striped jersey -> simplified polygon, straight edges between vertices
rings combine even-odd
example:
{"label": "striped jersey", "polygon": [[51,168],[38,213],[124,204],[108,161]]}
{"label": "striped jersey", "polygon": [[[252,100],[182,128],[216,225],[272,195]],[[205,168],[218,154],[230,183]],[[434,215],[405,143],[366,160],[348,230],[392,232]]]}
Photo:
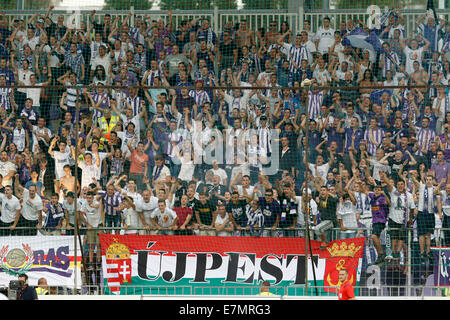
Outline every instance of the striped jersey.
{"label": "striped jersey", "polygon": [[206,91],[202,90],[198,91],[199,90],[190,90],[189,92],[189,96],[190,96],[194,99],[195,103],[199,106],[201,106],[205,103],[211,102],[211,100],[209,96]]}
{"label": "striped jersey", "polygon": [[[290,63],[290,67],[289,67],[291,72],[296,72],[300,66],[302,58],[308,60],[309,54],[307,48],[304,46],[296,47],[293,45],[288,43],[284,43],[281,49],[286,55],[288,60]],[[295,68],[294,63],[294,61],[297,66],[297,68]]]}
{"label": "striped jersey", "polygon": [[114,216],[120,214],[120,211],[118,210],[117,209],[122,202],[122,197],[120,193],[120,192],[115,191],[113,195],[109,196],[107,192],[102,190],[98,192],[98,195],[100,195],[103,202],[103,207],[105,214],[112,216]]}
{"label": "striped jersey", "polygon": [[316,119],[320,117],[320,115],[323,99],[323,92],[319,91],[316,93],[312,92],[314,91],[309,91],[308,101],[308,105],[309,119]]}
{"label": "striped jersey", "polygon": [[13,89],[11,88],[0,88],[0,107],[6,110],[8,110],[11,108],[11,104],[10,100]]}
{"label": "striped jersey", "polygon": [[419,147],[415,154],[421,156],[423,156],[422,149],[429,150],[431,143],[431,142],[435,141],[436,135],[435,131],[429,128],[417,128],[416,131],[416,137]]}
{"label": "striped jersey", "polygon": [[373,156],[375,155],[379,145],[381,144],[382,140],[385,136],[385,133],[383,129],[379,128],[375,129],[369,128],[365,131],[364,137],[365,141],[366,139],[368,143],[368,151],[369,155]]}

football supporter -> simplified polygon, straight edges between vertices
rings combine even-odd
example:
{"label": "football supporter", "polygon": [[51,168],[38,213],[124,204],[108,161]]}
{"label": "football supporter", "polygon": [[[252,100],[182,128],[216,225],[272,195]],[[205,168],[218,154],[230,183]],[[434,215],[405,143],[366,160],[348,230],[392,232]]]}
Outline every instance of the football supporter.
{"label": "football supporter", "polygon": [[[99,232],[150,234],[298,237],[308,221],[321,245],[319,250],[326,250],[330,241],[358,236],[366,237],[368,248],[375,249],[376,265],[385,261],[384,240],[388,223],[394,259],[405,263],[407,233],[413,228],[417,235],[422,264],[430,260],[430,248],[440,241],[440,227],[449,227],[447,200],[450,148],[449,40],[447,21],[423,17],[415,27],[405,24],[398,10],[390,10],[380,28],[368,27],[360,21],[348,20],[338,27],[330,17],[323,17],[317,29],[308,21],[295,33],[286,22],[269,23],[266,30],[252,30],[247,21],[229,22],[217,34],[208,18],[185,21],[176,26],[170,10],[165,21],[129,15],[123,22],[107,14],[99,24],[95,11],[88,17],[93,27],[75,29],[50,10],[40,23],[11,22],[1,15],[0,74],[0,196],[2,203],[0,235],[11,236],[44,234],[53,235],[72,234],[76,215],[88,241],[88,262],[93,262]],[[347,38],[354,30],[376,35],[383,41],[381,53],[350,46]],[[39,88],[15,88],[8,85],[36,84]],[[45,83],[65,85],[64,89],[51,89]],[[441,233],[448,245],[449,232]],[[307,78],[311,86],[300,87]]]}

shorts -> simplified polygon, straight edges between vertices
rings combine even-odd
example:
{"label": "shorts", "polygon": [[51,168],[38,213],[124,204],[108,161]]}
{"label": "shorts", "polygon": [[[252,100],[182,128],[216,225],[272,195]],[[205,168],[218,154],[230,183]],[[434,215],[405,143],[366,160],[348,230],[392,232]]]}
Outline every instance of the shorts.
{"label": "shorts", "polygon": [[418,235],[420,236],[433,233],[435,228],[435,216],[434,214],[430,214],[426,212],[419,212],[418,216],[417,217],[417,227]]}
{"label": "shorts", "polygon": [[8,228],[14,224],[14,222],[9,223],[5,223],[1,221],[0,222],[0,236],[10,236],[11,234],[11,230]]}
{"label": "shorts", "polygon": [[372,226],[372,234],[377,236],[379,238],[381,234],[385,227],[385,223],[373,223]]}
{"label": "shorts", "polygon": [[389,224],[390,232],[390,236],[392,240],[396,240],[405,241],[406,239],[406,229],[404,225],[403,224],[399,224],[390,219],[389,218],[388,226]]}
{"label": "shorts", "polygon": [[87,240],[87,244],[90,245],[99,246],[100,242],[99,237],[98,235],[102,233],[102,230],[100,230],[94,229],[96,230],[90,229],[92,230],[87,230],[86,235]]}

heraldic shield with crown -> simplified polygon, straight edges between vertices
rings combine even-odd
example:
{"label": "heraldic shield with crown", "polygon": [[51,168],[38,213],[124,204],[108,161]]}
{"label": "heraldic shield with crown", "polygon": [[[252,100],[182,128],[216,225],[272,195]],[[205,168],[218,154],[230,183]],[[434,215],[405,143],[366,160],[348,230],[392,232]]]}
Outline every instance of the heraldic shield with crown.
{"label": "heraldic shield with crown", "polygon": [[115,242],[108,247],[106,251],[106,262],[107,282],[111,292],[116,293],[120,293],[120,286],[125,283],[129,284],[133,281],[131,280],[132,274],[132,267],[129,247],[115,240]]}
{"label": "heraldic shield with crown", "polygon": [[348,270],[348,278],[351,284],[355,286],[357,279],[357,273],[359,261],[363,253],[363,246],[354,242],[358,239],[346,240],[336,241],[332,246],[327,248],[327,251],[330,257],[327,257],[324,278],[324,290],[327,292],[337,292],[337,290],[341,284],[339,280],[339,271],[344,268]]}

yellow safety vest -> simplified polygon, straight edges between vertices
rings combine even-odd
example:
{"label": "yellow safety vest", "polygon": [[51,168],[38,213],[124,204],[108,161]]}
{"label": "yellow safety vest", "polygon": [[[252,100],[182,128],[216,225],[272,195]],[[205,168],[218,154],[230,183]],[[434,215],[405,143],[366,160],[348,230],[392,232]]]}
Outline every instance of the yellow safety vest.
{"label": "yellow safety vest", "polygon": [[40,287],[37,287],[36,290],[37,294],[40,295],[47,295],[49,294],[48,290]]}
{"label": "yellow safety vest", "polygon": [[111,117],[109,123],[103,115],[98,121],[99,122],[99,126],[102,131],[103,136],[104,136],[109,142],[111,138],[110,135],[112,130],[117,124],[119,120],[119,117],[114,115],[111,115]]}

